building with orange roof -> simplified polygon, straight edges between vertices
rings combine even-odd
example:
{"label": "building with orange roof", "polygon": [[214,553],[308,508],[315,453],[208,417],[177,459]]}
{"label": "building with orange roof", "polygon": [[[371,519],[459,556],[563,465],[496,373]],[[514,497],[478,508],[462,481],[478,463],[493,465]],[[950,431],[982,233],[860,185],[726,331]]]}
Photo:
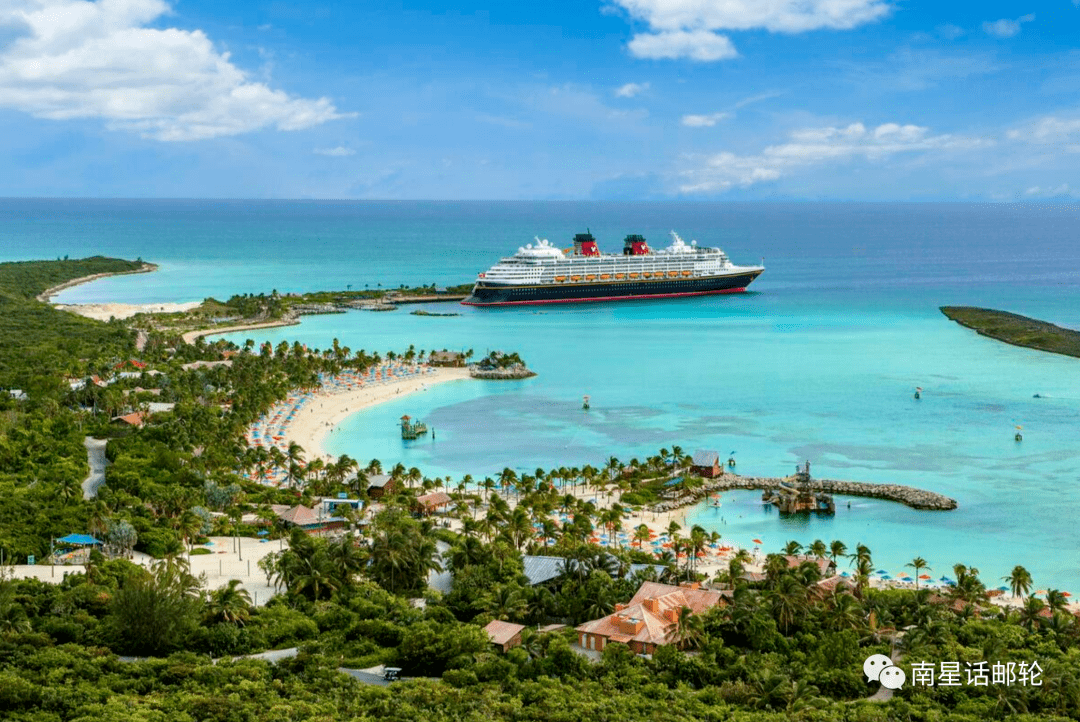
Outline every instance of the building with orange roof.
{"label": "building with orange roof", "polygon": [[521,640],[522,631],[526,628],[522,625],[498,620],[493,620],[486,625],[484,629],[487,633],[492,644],[494,646],[504,653],[521,644]]}
{"label": "building with orange roof", "polygon": [[434,492],[418,496],[415,501],[415,510],[422,515],[430,515],[445,509],[453,502],[452,498],[444,492]]}
{"label": "building with orange roof", "polygon": [[627,604],[617,604],[615,612],[603,618],[585,623],[577,627],[579,645],[584,649],[602,651],[609,642],[623,642],[638,654],[652,654],[657,646],[672,643],[674,631],[681,609],[686,606],[694,614],[699,614],[724,603],[724,597],[731,592],[707,590],[694,583],[678,586],[645,581]]}
{"label": "building with orange roof", "polygon": [[147,415],[143,412],[133,412],[133,413],[115,417],[111,421],[122,423],[136,428],[141,427],[144,425]]}

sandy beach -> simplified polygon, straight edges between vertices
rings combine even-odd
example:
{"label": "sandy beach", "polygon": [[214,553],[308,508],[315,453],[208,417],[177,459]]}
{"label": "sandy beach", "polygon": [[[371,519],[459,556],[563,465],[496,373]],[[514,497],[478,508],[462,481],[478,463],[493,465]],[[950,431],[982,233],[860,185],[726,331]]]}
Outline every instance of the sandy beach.
{"label": "sandy beach", "polygon": [[241,331],[261,329],[295,325],[299,325],[300,321],[293,319],[283,319],[278,320],[242,325],[194,330],[182,334],[182,338],[185,343],[192,344],[199,338],[205,336],[229,333]]}
{"label": "sandy beach", "polygon": [[118,303],[86,304],[54,304],[55,308],[97,320],[107,321],[111,318],[122,319],[130,318],[138,314],[171,313],[185,312],[200,306],[202,302],[198,301],[175,303],[128,304]]}
{"label": "sandy beach", "polygon": [[[308,462],[318,457],[328,460],[332,458],[325,450],[323,444],[326,435],[348,416],[369,407],[410,394],[421,392],[438,384],[471,378],[467,368],[440,368],[396,362],[381,364],[362,375],[350,372],[326,379],[318,390],[306,392],[298,391],[273,408],[249,429],[246,436],[249,446],[266,448],[276,447],[284,452],[293,441],[303,448]],[[271,469],[263,482],[281,484],[285,472]]]}
{"label": "sandy beach", "polygon": [[327,457],[323,444],[326,436],[332,429],[350,415],[364,409],[405,395],[421,392],[438,384],[470,378],[469,370],[465,368],[431,368],[428,373],[375,385],[360,387],[339,393],[321,392],[315,394],[311,402],[296,414],[285,435],[285,444],[295,442],[305,449],[309,459],[318,456]]}

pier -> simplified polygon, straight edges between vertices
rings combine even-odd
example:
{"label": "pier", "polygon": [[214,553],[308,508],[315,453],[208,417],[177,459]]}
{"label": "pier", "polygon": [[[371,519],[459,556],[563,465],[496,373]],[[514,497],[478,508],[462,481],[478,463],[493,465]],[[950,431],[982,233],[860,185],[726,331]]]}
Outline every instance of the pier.
{"label": "pier", "polygon": [[[958,505],[956,500],[934,492],[897,484],[820,479],[813,482],[815,491],[830,494],[874,498],[901,503],[912,508],[922,510],[947,511],[956,509]],[[705,484],[681,499],[659,503],[653,509],[658,512],[667,511],[694,503],[712,493],[733,489],[759,490],[780,492],[782,487],[790,487],[790,478],[738,476],[729,472],[713,479],[706,480]]]}

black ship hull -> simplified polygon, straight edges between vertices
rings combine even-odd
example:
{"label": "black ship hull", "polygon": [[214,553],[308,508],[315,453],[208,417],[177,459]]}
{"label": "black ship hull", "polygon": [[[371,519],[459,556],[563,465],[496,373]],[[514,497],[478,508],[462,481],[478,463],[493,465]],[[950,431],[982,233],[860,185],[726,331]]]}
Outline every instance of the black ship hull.
{"label": "black ship hull", "polygon": [[756,269],[743,273],[693,278],[677,278],[654,280],[637,280],[531,285],[494,284],[480,278],[469,297],[461,303],[476,306],[490,306],[603,301],[668,298],[742,292],[763,271]]}

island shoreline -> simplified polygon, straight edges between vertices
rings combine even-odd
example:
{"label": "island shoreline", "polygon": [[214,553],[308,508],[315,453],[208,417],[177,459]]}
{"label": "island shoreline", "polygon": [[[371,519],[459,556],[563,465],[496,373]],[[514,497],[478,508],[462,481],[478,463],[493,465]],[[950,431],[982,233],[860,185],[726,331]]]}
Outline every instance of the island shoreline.
{"label": "island shoreline", "polygon": [[[73,279],[47,289],[36,296],[36,300],[43,303],[52,303],[51,298],[66,289],[108,277],[156,272],[160,267],[156,264],[143,262],[143,266],[138,269],[123,271],[117,271],[94,274]],[[55,304],[57,305],[74,306],[78,304]]]}

